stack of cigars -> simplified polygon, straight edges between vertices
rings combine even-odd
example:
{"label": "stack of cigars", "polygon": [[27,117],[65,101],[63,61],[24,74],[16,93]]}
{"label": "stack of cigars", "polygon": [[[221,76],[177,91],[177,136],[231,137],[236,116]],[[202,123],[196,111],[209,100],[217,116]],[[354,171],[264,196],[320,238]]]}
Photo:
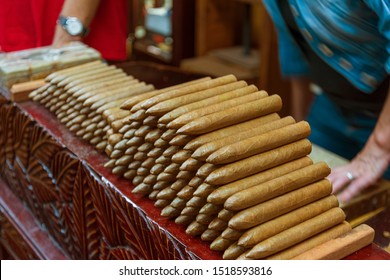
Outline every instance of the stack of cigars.
{"label": "stack of cigars", "polygon": [[326,178],[331,170],[325,162],[314,163],[309,156],[311,149],[309,124],[304,121],[297,122],[291,117],[280,117],[278,112],[282,107],[282,99],[277,95],[271,95],[230,75],[217,78],[208,77],[158,90],[126,74],[121,70],[99,61],[85,64],[53,73],[46,78],[47,85],[30,93],[30,98],[46,106],[73,132],[107,154],[109,159],[105,166],[115,174],[132,181],[134,193],[154,201],[155,206],[161,209],[161,215],[174,220],[178,224],[184,226],[188,235],[197,236],[210,243],[211,250],[220,251],[224,259],[293,259],[316,247],[351,231],[351,227],[345,219],[345,215],[332,191],[332,185]]}

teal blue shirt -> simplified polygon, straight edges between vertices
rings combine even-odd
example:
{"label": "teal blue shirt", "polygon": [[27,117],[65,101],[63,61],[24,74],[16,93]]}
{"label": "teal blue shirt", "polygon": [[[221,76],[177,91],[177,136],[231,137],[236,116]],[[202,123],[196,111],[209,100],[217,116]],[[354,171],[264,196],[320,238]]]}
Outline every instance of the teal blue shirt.
{"label": "teal blue shirt", "polygon": [[[369,93],[375,90],[378,86],[390,73],[390,0],[288,0],[297,25],[306,41],[319,57],[347,79],[356,87],[364,92]],[[278,32],[279,50],[282,72],[284,76],[299,76],[306,75],[309,69],[304,56],[289,32],[280,12],[276,0],[263,0],[264,5],[273,19]]]}

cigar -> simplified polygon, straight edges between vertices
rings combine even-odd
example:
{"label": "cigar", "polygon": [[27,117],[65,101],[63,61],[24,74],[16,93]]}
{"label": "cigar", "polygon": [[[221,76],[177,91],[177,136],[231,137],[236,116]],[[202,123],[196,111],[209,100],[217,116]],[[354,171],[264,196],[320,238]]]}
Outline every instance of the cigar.
{"label": "cigar", "polygon": [[217,185],[227,184],[233,181],[241,179],[254,174],[279,165],[302,157],[308,155],[311,151],[311,144],[309,140],[303,139],[263,153],[232,163],[223,166],[212,172],[206,179],[206,183]]}
{"label": "cigar", "polygon": [[320,181],[301,188],[257,205],[243,210],[234,215],[229,222],[229,227],[239,230],[247,229],[268,221],[276,217],[303,206],[329,195],[332,190],[331,184],[326,178]]}

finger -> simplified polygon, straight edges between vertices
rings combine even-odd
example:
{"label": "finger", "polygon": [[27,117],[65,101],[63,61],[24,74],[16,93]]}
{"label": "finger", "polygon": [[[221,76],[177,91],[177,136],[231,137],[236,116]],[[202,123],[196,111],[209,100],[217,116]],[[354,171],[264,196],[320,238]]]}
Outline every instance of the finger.
{"label": "finger", "polygon": [[338,195],[339,200],[344,202],[349,200],[356,196],[357,195],[364,189],[371,185],[372,185],[373,181],[371,176],[362,176],[350,183],[350,185]]}

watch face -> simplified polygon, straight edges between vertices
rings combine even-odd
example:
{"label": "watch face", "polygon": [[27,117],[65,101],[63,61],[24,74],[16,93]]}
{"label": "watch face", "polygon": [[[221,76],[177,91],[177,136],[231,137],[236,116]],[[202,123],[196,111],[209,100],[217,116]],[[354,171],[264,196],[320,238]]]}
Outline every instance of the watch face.
{"label": "watch face", "polygon": [[74,18],[68,18],[66,26],[67,30],[69,34],[74,36],[79,35],[82,33],[83,28],[82,24],[78,19]]}

